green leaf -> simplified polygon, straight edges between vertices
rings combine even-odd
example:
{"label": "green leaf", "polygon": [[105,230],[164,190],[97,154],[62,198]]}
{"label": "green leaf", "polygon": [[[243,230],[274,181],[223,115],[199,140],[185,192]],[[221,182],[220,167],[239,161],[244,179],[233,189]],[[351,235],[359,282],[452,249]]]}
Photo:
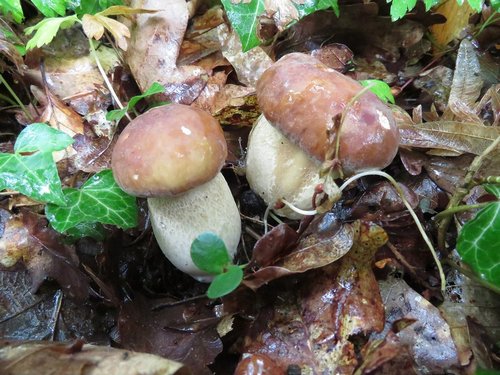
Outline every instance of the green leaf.
{"label": "green leaf", "polygon": [[74,241],[78,239],[86,237],[90,237],[98,241],[102,241],[106,238],[106,233],[105,229],[102,224],[98,223],[81,223],[73,227],[66,230],[65,234],[69,236]]}
{"label": "green leaf", "polygon": [[500,10],[500,0],[491,0],[490,2],[491,6],[495,11],[499,12]]}
{"label": "green leaf", "polygon": [[[245,2],[230,0],[221,0],[232,26],[239,36],[242,46],[243,53],[259,45],[261,42],[257,35],[257,31],[259,24],[259,19],[265,10],[265,0],[252,0]],[[331,8],[332,7],[338,17],[339,11],[338,0],[311,0],[300,4],[297,2],[292,2],[293,6],[297,9],[298,18],[301,18],[316,11]]]}
{"label": "green leaf", "polygon": [[477,369],[475,372],[475,375],[500,375],[500,371],[494,370]]}
{"label": "green leaf", "polygon": [[155,82],[142,94],[132,97],[129,101],[126,107],[122,109],[114,110],[109,111],[106,115],[106,119],[109,121],[114,121],[119,122],[124,115],[130,110],[134,108],[137,103],[142,99],[156,94],[163,93],[165,89],[161,84]]}
{"label": "green leaf", "polygon": [[[416,5],[416,0],[392,0],[392,2],[390,12],[391,17],[392,21],[395,21],[405,16],[407,12],[412,10]],[[391,2],[391,0],[387,0],[387,3]]]}
{"label": "green leaf", "polygon": [[[477,213],[476,217],[465,224],[459,234],[457,242],[457,251],[465,262],[481,277],[495,286],[500,287],[500,250],[500,216],[500,202],[495,202],[486,206]],[[498,191],[498,186],[494,191]]]}
{"label": "green leaf", "polygon": [[485,184],[483,186],[487,192],[494,195],[498,198],[500,199],[500,185],[490,184]]}
{"label": "green leaf", "polygon": [[265,10],[264,4],[264,0],[252,0],[249,2],[243,2],[236,4],[228,0],[221,0],[226,12],[227,16],[238,35],[242,44],[242,50],[245,52],[259,45],[260,41],[257,35],[257,29],[259,18]]}
{"label": "green leaf", "polygon": [[130,228],[137,225],[137,212],[136,199],[122,191],[116,183],[113,177],[111,170],[103,170],[92,177],[79,189],[68,188],[63,190],[67,203],[65,206],[57,206],[53,204],[48,204],[45,211],[47,218],[55,230],[63,232],[82,223],[90,223],[99,222],[105,224],[111,224],[123,228]]}
{"label": "green leaf", "polygon": [[[25,128],[19,135],[14,146],[15,154],[0,153],[0,190],[8,188],[19,192],[41,202],[50,202],[56,204],[65,204],[65,200],[58,174],[57,168],[52,156],[52,151],[62,150],[73,143],[73,139],[64,133],[54,129],[45,124],[35,123]],[[20,154],[24,152],[35,152],[34,154],[25,156]]]}
{"label": "green leaf", "polygon": [[0,190],[8,188],[19,192],[31,198],[41,202],[50,202],[56,204],[65,204],[65,198],[62,189],[56,166],[51,153],[43,152],[38,152],[32,155],[24,156],[17,154],[6,154],[0,153]]}
{"label": "green leaf", "polygon": [[13,20],[17,23],[21,23],[24,17],[23,11],[21,5],[20,0],[0,0],[0,11],[3,15],[7,16],[11,15]]}
{"label": "green leaf", "polygon": [[25,34],[29,35],[35,32],[35,35],[30,39],[26,45],[27,51],[36,47],[40,48],[44,45],[49,44],[54,38],[59,30],[60,29],[64,29],[73,26],[76,22],[80,22],[76,15],[72,15],[66,17],[48,18],[44,19],[33,26],[25,29]]}
{"label": "green leaf", "polygon": [[35,6],[45,17],[49,17],[64,16],[66,11],[66,4],[65,0],[30,0]]}
{"label": "green leaf", "polygon": [[384,82],[380,80],[363,80],[358,82],[363,86],[367,87],[380,99],[385,102],[389,102],[393,104],[395,103],[394,97],[392,94],[390,86]]}
{"label": "green leaf", "polygon": [[36,151],[47,152],[59,151],[64,149],[73,143],[73,139],[65,133],[57,130],[43,123],[35,123],[28,126],[19,134],[14,147],[15,152],[19,153],[34,152]]}
{"label": "green leaf", "polygon": [[211,232],[203,232],[193,242],[191,246],[191,257],[195,265],[200,269],[211,274],[221,274],[226,266],[231,263],[231,261],[224,242],[219,236]]}
{"label": "green leaf", "polygon": [[81,0],[83,1],[78,1],[79,5],[74,9],[76,14],[81,17],[85,14],[89,14],[93,15],[106,9],[112,6],[124,5],[123,1],[119,0],[103,0],[95,1]]}
{"label": "green leaf", "polygon": [[440,0],[424,0],[425,8],[426,11],[428,11],[434,6],[440,3]]}
{"label": "green leaf", "polygon": [[243,271],[240,266],[234,265],[228,265],[226,272],[220,274],[215,277],[211,283],[207,291],[207,296],[212,299],[221,297],[230,293],[236,289],[240,284],[243,278]]}
{"label": "green leaf", "polygon": [[468,2],[472,9],[473,9],[478,13],[482,11],[483,3],[484,5],[484,0],[468,0]]}

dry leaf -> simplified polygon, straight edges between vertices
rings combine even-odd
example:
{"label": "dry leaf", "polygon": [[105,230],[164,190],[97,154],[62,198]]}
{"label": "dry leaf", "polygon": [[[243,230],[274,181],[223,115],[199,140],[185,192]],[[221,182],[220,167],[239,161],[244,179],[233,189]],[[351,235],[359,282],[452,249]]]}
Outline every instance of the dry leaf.
{"label": "dry leaf", "polygon": [[400,141],[400,145],[410,147],[435,149],[449,151],[460,154],[465,153],[471,153],[476,155],[480,155],[500,134],[500,127],[485,126],[475,123],[464,123],[453,121],[437,121],[414,125],[407,125],[399,124]]}
{"label": "dry leaf", "polygon": [[86,14],[82,17],[82,23],[83,29],[87,37],[97,39],[95,40],[100,40],[104,33],[104,29],[107,29],[113,36],[119,48],[126,51],[128,47],[127,38],[130,38],[130,32],[127,26],[122,23],[98,13],[94,15]]}
{"label": "dry leaf", "polygon": [[0,342],[0,373],[7,375],[32,375],[47,374],[70,375],[165,375],[176,374],[180,375],[189,374],[188,370],[180,363],[149,354],[139,353],[107,347],[102,347],[91,345],[84,345],[82,341],[77,341],[72,344],[48,342],[11,342]]}

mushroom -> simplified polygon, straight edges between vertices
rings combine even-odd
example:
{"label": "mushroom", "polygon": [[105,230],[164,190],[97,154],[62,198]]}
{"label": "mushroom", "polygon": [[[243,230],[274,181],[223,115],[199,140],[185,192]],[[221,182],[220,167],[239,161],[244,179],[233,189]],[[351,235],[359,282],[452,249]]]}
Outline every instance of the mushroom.
{"label": "mushroom", "polygon": [[190,254],[191,243],[202,232],[211,231],[222,238],[232,258],[236,252],[241,232],[240,215],[228,186],[220,171],[227,155],[227,145],[220,125],[211,115],[199,109],[179,104],[171,104],[151,109],[134,119],[122,132],[114,148],[112,155],[112,166],[114,177],[121,188],[131,195],[147,198],[152,226],[157,241],[165,256],[180,270],[203,282],[211,282],[212,276],[198,269],[192,261]]}
{"label": "mushroom", "polygon": [[[281,199],[302,210],[310,210],[314,205],[312,201],[316,186],[328,180],[328,192],[331,200],[338,199],[340,193],[332,180],[339,177],[335,167],[339,164],[345,176],[349,176],[364,171],[384,168],[389,165],[397,153],[399,144],[399,133],[391,110],[374,95],[354,80],[328,67],[311,56],[300,53],[291,53],[283,57],[264,72],[257,84],[258,103],[265,117],[276,130],[274,133],[262,118],[257,122],[250,136],[248,145],[246,174],[251,188],[270,205]],[[278,214],[297,219],[297,213],[277,210]],[[319,171],[326,169],[330,172],[325,175]],[[302,181],[294,181],[294,174]]]}

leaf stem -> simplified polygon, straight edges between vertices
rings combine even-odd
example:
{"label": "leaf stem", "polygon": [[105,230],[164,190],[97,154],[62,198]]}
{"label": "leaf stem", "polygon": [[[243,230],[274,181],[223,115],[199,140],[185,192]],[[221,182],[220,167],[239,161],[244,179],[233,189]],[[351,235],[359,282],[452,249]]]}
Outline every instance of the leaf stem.
{"label": "leaf stem", "polygon": [[431,242],[418,218],[416,214],[406,199],[402,190],[394,178],[385,172],[381,171],[374,170],[370,171],[362,172],[351,177],[344,182],[340,187],[340,191],[342,191],[352,182],[362,177],[372,175],[377,175],[386,178],[394,187],[398,193],[413,219],[416,225],[428,247],[433,257],[437,267],[439,273],[441,285],[441,290],[444,292],[446,285],[446,281],[443,269],[439,259],[435,250]]}
{"label": "leaf stem", "polygon": [[[447,211],[459,205],[460,203],[473,186],[476,184],[473,178],[481,166],[487,155],[491,153],[494,149],[498,147],[500,143],[500,136],[498,136],[482,153],[474,158],[468,169],[463,182],[455,191],[450,199],[445,211]],[[447,216],[438,224],[438,247],[442,250],[446,250],[446,234],[451,221],[452,216]]]}
{"label": "leaf stem", "polygon": [[449,209],[447,209],[441,212],[434,216],[434,220],[438,221],[442,220],[447,217],[450,216],[454,215],[456,213],[464,212],[475,209],[482,208],[492,203],[493,202],[486,202],[482,203],[469,205],[462,205],[453,207]]}
{"label": "leaf stem", "polygon": [[[124,109],[124,106],[122,104],[113,88],[111,83],[108,78],[106,73],[103,68],[101,64],[98,56],[94,47],[92,39],[88,39],[89,42],[91,53],[94,58],[99,71],[113,99],[116,103],[120,109]],[[125,115],[129,121],[132,121],[132,119],[128,113],[126,111]]]}

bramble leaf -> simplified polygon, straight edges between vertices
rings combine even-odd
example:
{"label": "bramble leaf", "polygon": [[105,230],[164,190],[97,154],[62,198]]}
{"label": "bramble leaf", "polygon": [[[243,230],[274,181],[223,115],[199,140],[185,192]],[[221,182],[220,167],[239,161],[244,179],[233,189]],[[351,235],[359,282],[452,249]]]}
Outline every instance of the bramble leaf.
{"label": "bramble leaf", "polygon": [[389,102],[393,104],[395,103],[394,97],[392,94],[390,86],[384,82],[380,80],[363,80],[358,82],[365,87],[369,87],[369,90],[373,92],[380,99],[384,102]]}
{"label": "bramble leaf", "polygon": [[54,38],[59,30],[60,29],[64,29],[73,26],[76,22],[80,22],[76,15],[71,15],[66,17],[46,18],[39,22],[35,25],[25,29],[25,34],[29,35],[35,32],[34,36],[30,39],[26,45],[27,51],[36,47],[40,48],[44,45],[49,44]]}
{"label": "bramble leaf", "polygon": [[416,5],[417,0],[387,0],[388,4],[390,1],[391,3],[390,13],[392,21],[395,21],[399,19],[404,17],[408,11],[411,11]]}
{"label": "bramble leaf", "polygon": [[209,287],[207,291],[207,296],[212,299],[221,297],[230,293],[236,289],[240,284],[243,278],[243,271],[240,266],[234,265],[229,265],[224,273],[219,274],[214,278]]}
{"label": "bramble leaf", "polygon": [[66,0],[30,0],[35,6],[45,17],[49,17],[64,16],[66,11]]}
{"label": "bramble leaf", "polygon": [[82,223],[92,223],[99,222],[105,224],[111,224],[123,228],[130,228],[137,225],[137,212],[136,199],[122,191],[116,183],[113,177],[111,170],[105,170],[98,173],[92,177],[79,189],[68,188],[63,190],[67,203],[65,206],[57,206],[53,204],[48,204],[45,211],[47,218],[55,230],[63,232]]}
{"label": "bramble leaf", "polygon": [[134,108],[137,103],[142,99],[156,94],[163,93],[165,89],[161,84],[155,82],[142,94],[134,96],[130,99],[126,107],[122,109],[113,110],[109,111],[106,115],[106,120],[119,122],[124,115],[130,110]]}
{"label": "bramble leaf", "polygon": [[20,0],[0,0],[0,10],[3,15],[7,16],[11,15],[12,19],[17,23],[21,23],[24,17],[23,11],[21,5]]}
{"label": "bramble leaf", "polygon": [[191,246],[191,257],[195,265],[200,269],[211,274],[221,274],[226,266],[231,263],[231,261],[224,242],[219,236],[211,232],[203,232],[193,242]]}
{"label": "bramble leaf", "polygon": [[[492,202],[477,213],[476,217],[465,224],[459,234],[457,242],[457,250],[464,261],[481,277],[495,286],[500,287],[500,253],[498,250],[500,247],[500,202]],[[500,185],[485,185],[485,189],[499,198],[500,196]]]}

